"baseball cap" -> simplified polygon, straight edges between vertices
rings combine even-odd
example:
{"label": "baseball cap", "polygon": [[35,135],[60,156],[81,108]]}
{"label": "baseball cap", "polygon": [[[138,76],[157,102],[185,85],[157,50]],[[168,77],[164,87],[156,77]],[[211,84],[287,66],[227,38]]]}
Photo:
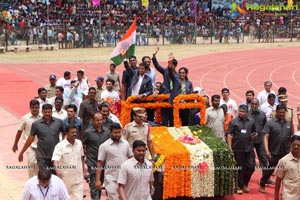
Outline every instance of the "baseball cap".
{"label": "baseball cap", "polygon": [[96,77],[98,78],[94,81],[101,82],[105,81],[104,80],[104,78],[102,77]]}
{"label": "baseball cap", "polygon": [[52,74],[49,76],[49,79],[55,79],[56,81],[56,75]]}
{"label": "baseball cap", "polygon": [[284,94],[280,95],[278,95],[278,100],[281,101],[288,101],[288,97],[287,99],[288,96]]}
{"label": "baseball cap", "polygon": [[133,111],[135,112],[135,114],[141,117],[146,117],[146,112],[145,108],[136,107],[134,109],[133,107]]}
{"label": "baseball cap", "polygon": [[88,94],[88,89],[87,89],[83,91],[82,90],[82,95],[83,93],[86,97]]}
{"label": "baseball cap", "polygon": [[194,93],[198,93],[199,95],[203,93],[202,92],[203,90],[199,87],[195,87],[194,89]]}

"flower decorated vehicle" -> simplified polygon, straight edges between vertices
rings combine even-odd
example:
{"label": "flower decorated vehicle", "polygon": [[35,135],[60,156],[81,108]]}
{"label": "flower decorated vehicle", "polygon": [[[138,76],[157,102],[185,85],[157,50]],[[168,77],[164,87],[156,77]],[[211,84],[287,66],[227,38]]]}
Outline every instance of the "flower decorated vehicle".
{"label": "flower decorated vehicle", "polygon": [[[164,173],[163,184],[163,199],[178,197],[212,197],[217,196],[232,195],[235,184],[234,177],[237,173],[233,168],[235,164],[231,152],[226,143],[219,139],[212,133],[211,129],[205,126],[205,112],[206,108],[205,103],[205,98],[197,94],[191,94],[187,95],[179,95],[173,100],[173,105],[166,101],[170,95],[162,95],[154,96],[152,95],[137,102],[137,97],[129,97],[126,102],[122,100],[121,107],[120,121],[124,125],[130,122],[130,115],[132,108],[139,107],[155,109],[155,118],[158,125],[161,121],[161,108],[169,108],[173,107],[174,123],[174,127],[157,126],[151,127],[151,135],[155,153],[160,156],[155,161],[154,173],[162,169]],[[200,125],[194,126],[181,126],[181,121],[179,115],[179,109],[200,108]]]}

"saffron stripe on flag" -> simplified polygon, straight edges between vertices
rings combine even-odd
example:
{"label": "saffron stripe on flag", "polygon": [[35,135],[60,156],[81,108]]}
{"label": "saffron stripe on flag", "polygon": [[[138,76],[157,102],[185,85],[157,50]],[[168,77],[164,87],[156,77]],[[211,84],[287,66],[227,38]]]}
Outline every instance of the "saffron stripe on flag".
{"label": "saffron stripe on flag", "polygon": [[135,51],[136,37],[136,17],[128,30],[111,54],[110,57],[110,58],[114,63],[117,66],[121,64],[123,59],[120,53],[123,49],[124,51],[125,49],[127,58],[130,56],[134,55]]}

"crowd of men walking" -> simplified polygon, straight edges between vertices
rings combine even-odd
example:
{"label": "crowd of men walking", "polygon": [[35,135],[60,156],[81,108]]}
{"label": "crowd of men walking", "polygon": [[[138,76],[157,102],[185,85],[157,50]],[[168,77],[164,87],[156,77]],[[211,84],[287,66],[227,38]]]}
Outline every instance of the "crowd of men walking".
{"label": "crowd of men walking", "polygon": [[[19,150],[18,144],[23,132],[24,145],[19,154],[18,159],[21,163],[25,152],[29,168],[28,173],[29,179],[26,184],[21,199],[50,199],[54,196],[63,199],[84,199],[83,184],[85,179],[89,184],[90,194],[92,200],[101,198],[101,192],[104,184],[109,199],[152,199],[162,199],[163,170],[159,170],[153,177],[152,169],[156,157],[151,138],[151,126],[156,125],[173,126],[172,108],[162,109],[162,123],[154,124],[154,110],[137,107],[133,109],[131,122],[123,127],[118,118],[118,113],[112,114],[111,109],[112,104],[121,100],[125,100],[130,96],[137,96],[140,103],[148,95],[170,94],[168,102],[172,103],[176,95],[196,93],[203,95],[203,91],[198,87],[193,88],[193,84],[188,78],[188,69],[184,67],[177,68],[178,62],[172,53],[169,54],[167,67],[160,66],[156,56],[160,48],[156,48],[151,57],[145,55],[138,65],[136,56],[126,57],[126,51],[122,51],[124,70],[121,79],[114,64],[110,64],[109,70],[104,77],[96,77],[95,82],[96,87],[91,87],[91,81],[85,74],[83,69],[77,70],[75,79],[71,79],[71,72],[66,71],[62,78],[57,79],[56,75],[51,74],[47,85],[38,89],[38,96],[29,102],[30,112],[22,117],[12,148],[14,152]],[[226,88],[221,89],[221,95],[215,94],[211,96],[211,106],[207,94],[206,111],[206,122],[217,137],[227,143],[232,152],[238,166],[238,186],[235,191],[239,194],[251,192],[248,185],[255,168],[255,157],[257,157],[262,171],[262,177],[259,183],[259,192],[266,193],[265,186],[275,182],[270,179],[274,171],[276,176],[275,197],[279,199],[279,190],[282,181],[282,190],[283,199],[299,199],[299,170],[288,166],[298,166],[300,154],[300,135],[294,134],[293,109],[287,107],[288,97],[286,87],[280,87],[277,94],[271,90],[273,82],[265,81],[264,88],[256,97],[252,89],[245,92],[245,101],[238,105],[230,96],[230,90]],[[199,124],[199,109],[185,109],[180,111],[180,116],[183,126]],[[163,82],[156,82],[156,70],[163,75]],[[299,121],[300,108],[297,113]],[[156,181],[154,191],[152,185]]]}

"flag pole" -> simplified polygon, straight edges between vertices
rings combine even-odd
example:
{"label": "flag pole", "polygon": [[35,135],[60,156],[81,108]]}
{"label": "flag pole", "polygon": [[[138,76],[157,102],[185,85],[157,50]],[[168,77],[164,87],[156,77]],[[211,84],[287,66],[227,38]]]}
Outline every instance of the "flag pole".
{"label": "flag pole", "polygon": [[46,26],[47,36],[47,45],[49,45],[49,36],[48,32],[49,20],[49,3],[51,3],[47,0],[46,2],[47,6],[46,4],[47,8],[47,22]]}
{"label": "flag pole", "polygon": [[146,7],[147,9],[146,8],[147,16],[146,14],[147,18],[147,46],[149,46],[149,27],[150,23],[149,25],[148,14],[148,6]]}

